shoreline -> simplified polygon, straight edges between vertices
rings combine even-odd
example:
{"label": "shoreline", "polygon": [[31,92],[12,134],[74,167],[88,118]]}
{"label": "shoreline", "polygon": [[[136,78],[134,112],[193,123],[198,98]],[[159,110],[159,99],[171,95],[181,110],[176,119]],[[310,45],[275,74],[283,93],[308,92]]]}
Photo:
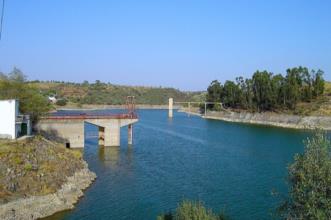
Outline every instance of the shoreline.
{"label": "shoreline", "polygon": [[[84,105],[80,106],[74,105],[69,105],[67,106],[58,106],[56,107],[56,111],[63,110],[73,110],[71,111],[78,110],[95,110],[114,109],[124,109],[128,107],[125,105]],[[153,109],[168,110],[168,105],[154,105],[140,104],[136,104],[135,107],[137,109]],[[174,109],[178,109],[181,107],[179,106],[174,106]]]}
{"label": "shoreline", "polygon": [[219,120],[227,122],[248,124],[257,125],[261,125],[274,127],[295,129],[300,130],[309,130],[320,129],[324,130],[329,131],[331,130],[331,116],[300,116],[296,115],[282,114],[270,112],[259,113],[239,112],[241,113],[233,112],[208,112],[206,116],[202,114],[197,111],[188,111],[185,109],[181,109],[180,112],[185,112],[185,113],[199,116],[202,118],[212,120]]}
{"label": "shoreline", "polygon": [[[191,108],[189,112],[187,108],[180,108],[180,106],[174,106],[173,110],[178,110],[178,112],[182,112],[193,115],[199,116],[202,118],[212,120],[219,120],[228,122],[248,124],[257,125],[262,125],[275,127],[286,128],[301,130],[312,130],[314,129],[331,130],[331,116],[304,116],[284,114],[280,113],[268,112],[259,113],[241,112],[240,113],[231,111],[227,112],[213,112],[215,111],[208,112],[206,116],[200,113],[198,108]],[[55,109],[58,111],[61,110],[69,110],[73,111],[78,110],[84,111],[85,110],[92,110],[115,109],[123,109],[127,107],[124,105],[84,105],[80,107],[72,106],[63,107]],[[151,109],[168,110],[168,105],[136,105],[136,109]]]}
{"label": "shoreline", "polygon": [[67,177],[67,181],[54,193],[41,196],[31,196],[26,198],[22,198],[0,205],[0,219],[9,220],[15,219],[16,220],[24,220],[28,219],[30,220],[43,218],[48,217],[58,212],[73,209],[75,205],[82,196],[84,196],[84,192],[93,182],[96,178],[96,174],[88,169],[88,164],[84,160],[84,167],[80,170],[75,172],[73,176]]}

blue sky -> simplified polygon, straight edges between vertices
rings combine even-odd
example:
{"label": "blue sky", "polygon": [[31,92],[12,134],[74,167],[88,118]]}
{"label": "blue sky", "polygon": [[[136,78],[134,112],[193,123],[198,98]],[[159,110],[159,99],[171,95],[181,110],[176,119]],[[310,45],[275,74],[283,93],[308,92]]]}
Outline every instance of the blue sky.
{"label": "blue sky", "polygon": [[2,39],[0,43],[0,71],[7,72],[16,66],[26,73],[30,79],[72,81],[78,82],[99,80],[116,84],[173,87],[183,90],[204,90],[213,79],[218,79],[223,82],[227,79],[233,80],[238,75],[250,77],[254,71],[266,69],[275,73],[285,73],[286,68],[301,65],[311,68],[324,70],[326,79],[331,81],[331,1],[310,0],[228,1],[214,0],[155,0],[151,1],[139,0],[96,1],[78,0],[7,0],[6,4]]}

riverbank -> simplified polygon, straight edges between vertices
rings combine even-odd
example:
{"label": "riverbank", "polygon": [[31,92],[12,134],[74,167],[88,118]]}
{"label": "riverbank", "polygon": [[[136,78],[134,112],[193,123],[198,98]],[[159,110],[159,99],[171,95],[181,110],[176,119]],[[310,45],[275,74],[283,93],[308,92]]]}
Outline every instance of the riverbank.
{"label": "riverbank", "polygon": [[304,116],[284,114],[277,113],[271,112],[257,113],[243,112],[223,111],[219,112],[213,111],[208,111],[206,115],[200,114],[198,109],[191,109],[191,111],[187,111],[187,109],[182,109],[181,111],[191,114],[198,115],[205,119],[220,120],[230,122],[263,125],[279,127],[285,128],[300,129],[315,129],[317,128],[325,130],[331,130],[331,116]]}
{"label": "riverbank", "polygon": [[37,219],[49,216],[57,212],[74,208],[74,205],[83,194],[83,190],[90,186],[96,177],[95,173],[90,171],[87,164],[82,158],[82,152],[67,149],[59,143],[45,139],[44,137],[38,136],[33,138],[21,141],[0,141],[0,219],[10,220],[11,219]]}

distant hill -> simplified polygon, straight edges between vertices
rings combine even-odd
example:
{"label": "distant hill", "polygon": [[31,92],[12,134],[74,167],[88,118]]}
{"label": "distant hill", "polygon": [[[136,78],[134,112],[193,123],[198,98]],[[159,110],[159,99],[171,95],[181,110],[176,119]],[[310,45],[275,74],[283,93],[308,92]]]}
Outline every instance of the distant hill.
{"label": "distant hill", "polygon": [[39,89],[44,95],[55,95],[59,98],[66,99],[69,103],[86,104],[97,104],[116,105],[125,104],[126,98],[128,96],[135,96],[135,100],[137,104],[147,104],[154,105],[167,104],[169,96],[173,98],[177,101],[201,101],[205,100],[205,92],[185,92],[172,88],[154,87],[132,86],[125,86],[108,84],[97,81],[94,83],[86,83],[88,82],[80,83],[56,82],[45,82],[34,81],[28,83],[33,85]]}

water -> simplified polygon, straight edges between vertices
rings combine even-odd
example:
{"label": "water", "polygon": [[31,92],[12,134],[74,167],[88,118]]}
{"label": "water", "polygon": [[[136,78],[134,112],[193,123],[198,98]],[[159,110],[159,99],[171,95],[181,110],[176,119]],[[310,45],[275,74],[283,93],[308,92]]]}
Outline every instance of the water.
{"label": "water", "polygon": [[287,189],[286,181],[287,165],[293,161],[294,154],[303,151],[303,140],[310,134],[301,131],[223,122],[214,120],[205,120],[195,116],[188,117],[185,113],[175,113],[172,120],[167,118],[167,111],[161,110],[140,110],[139,115],[139,122],[134,125],[134,143],[133,147],[127,146],[127,133],[124,127],[121,133],[121,147],[98,148],[96,138],[97,130],[94,126],[86,124],[86,140],[84,152],[84,157],[88,161],[90,169],[97,173],[98,178],[91,187],[86,190],[85,195],[79,202],[74,210],[57,214],[49,219],[100,219],[129,220],[134,219],[153,220],[159,214],[170,210],[174,210],[178,203],[184,199],[200,200],[216,212],[223,210],[234,219],[271,219],[275,208],[279,202],[278,197],[272,196],[272,191],[276,191],[282,195],[286,195]]}

